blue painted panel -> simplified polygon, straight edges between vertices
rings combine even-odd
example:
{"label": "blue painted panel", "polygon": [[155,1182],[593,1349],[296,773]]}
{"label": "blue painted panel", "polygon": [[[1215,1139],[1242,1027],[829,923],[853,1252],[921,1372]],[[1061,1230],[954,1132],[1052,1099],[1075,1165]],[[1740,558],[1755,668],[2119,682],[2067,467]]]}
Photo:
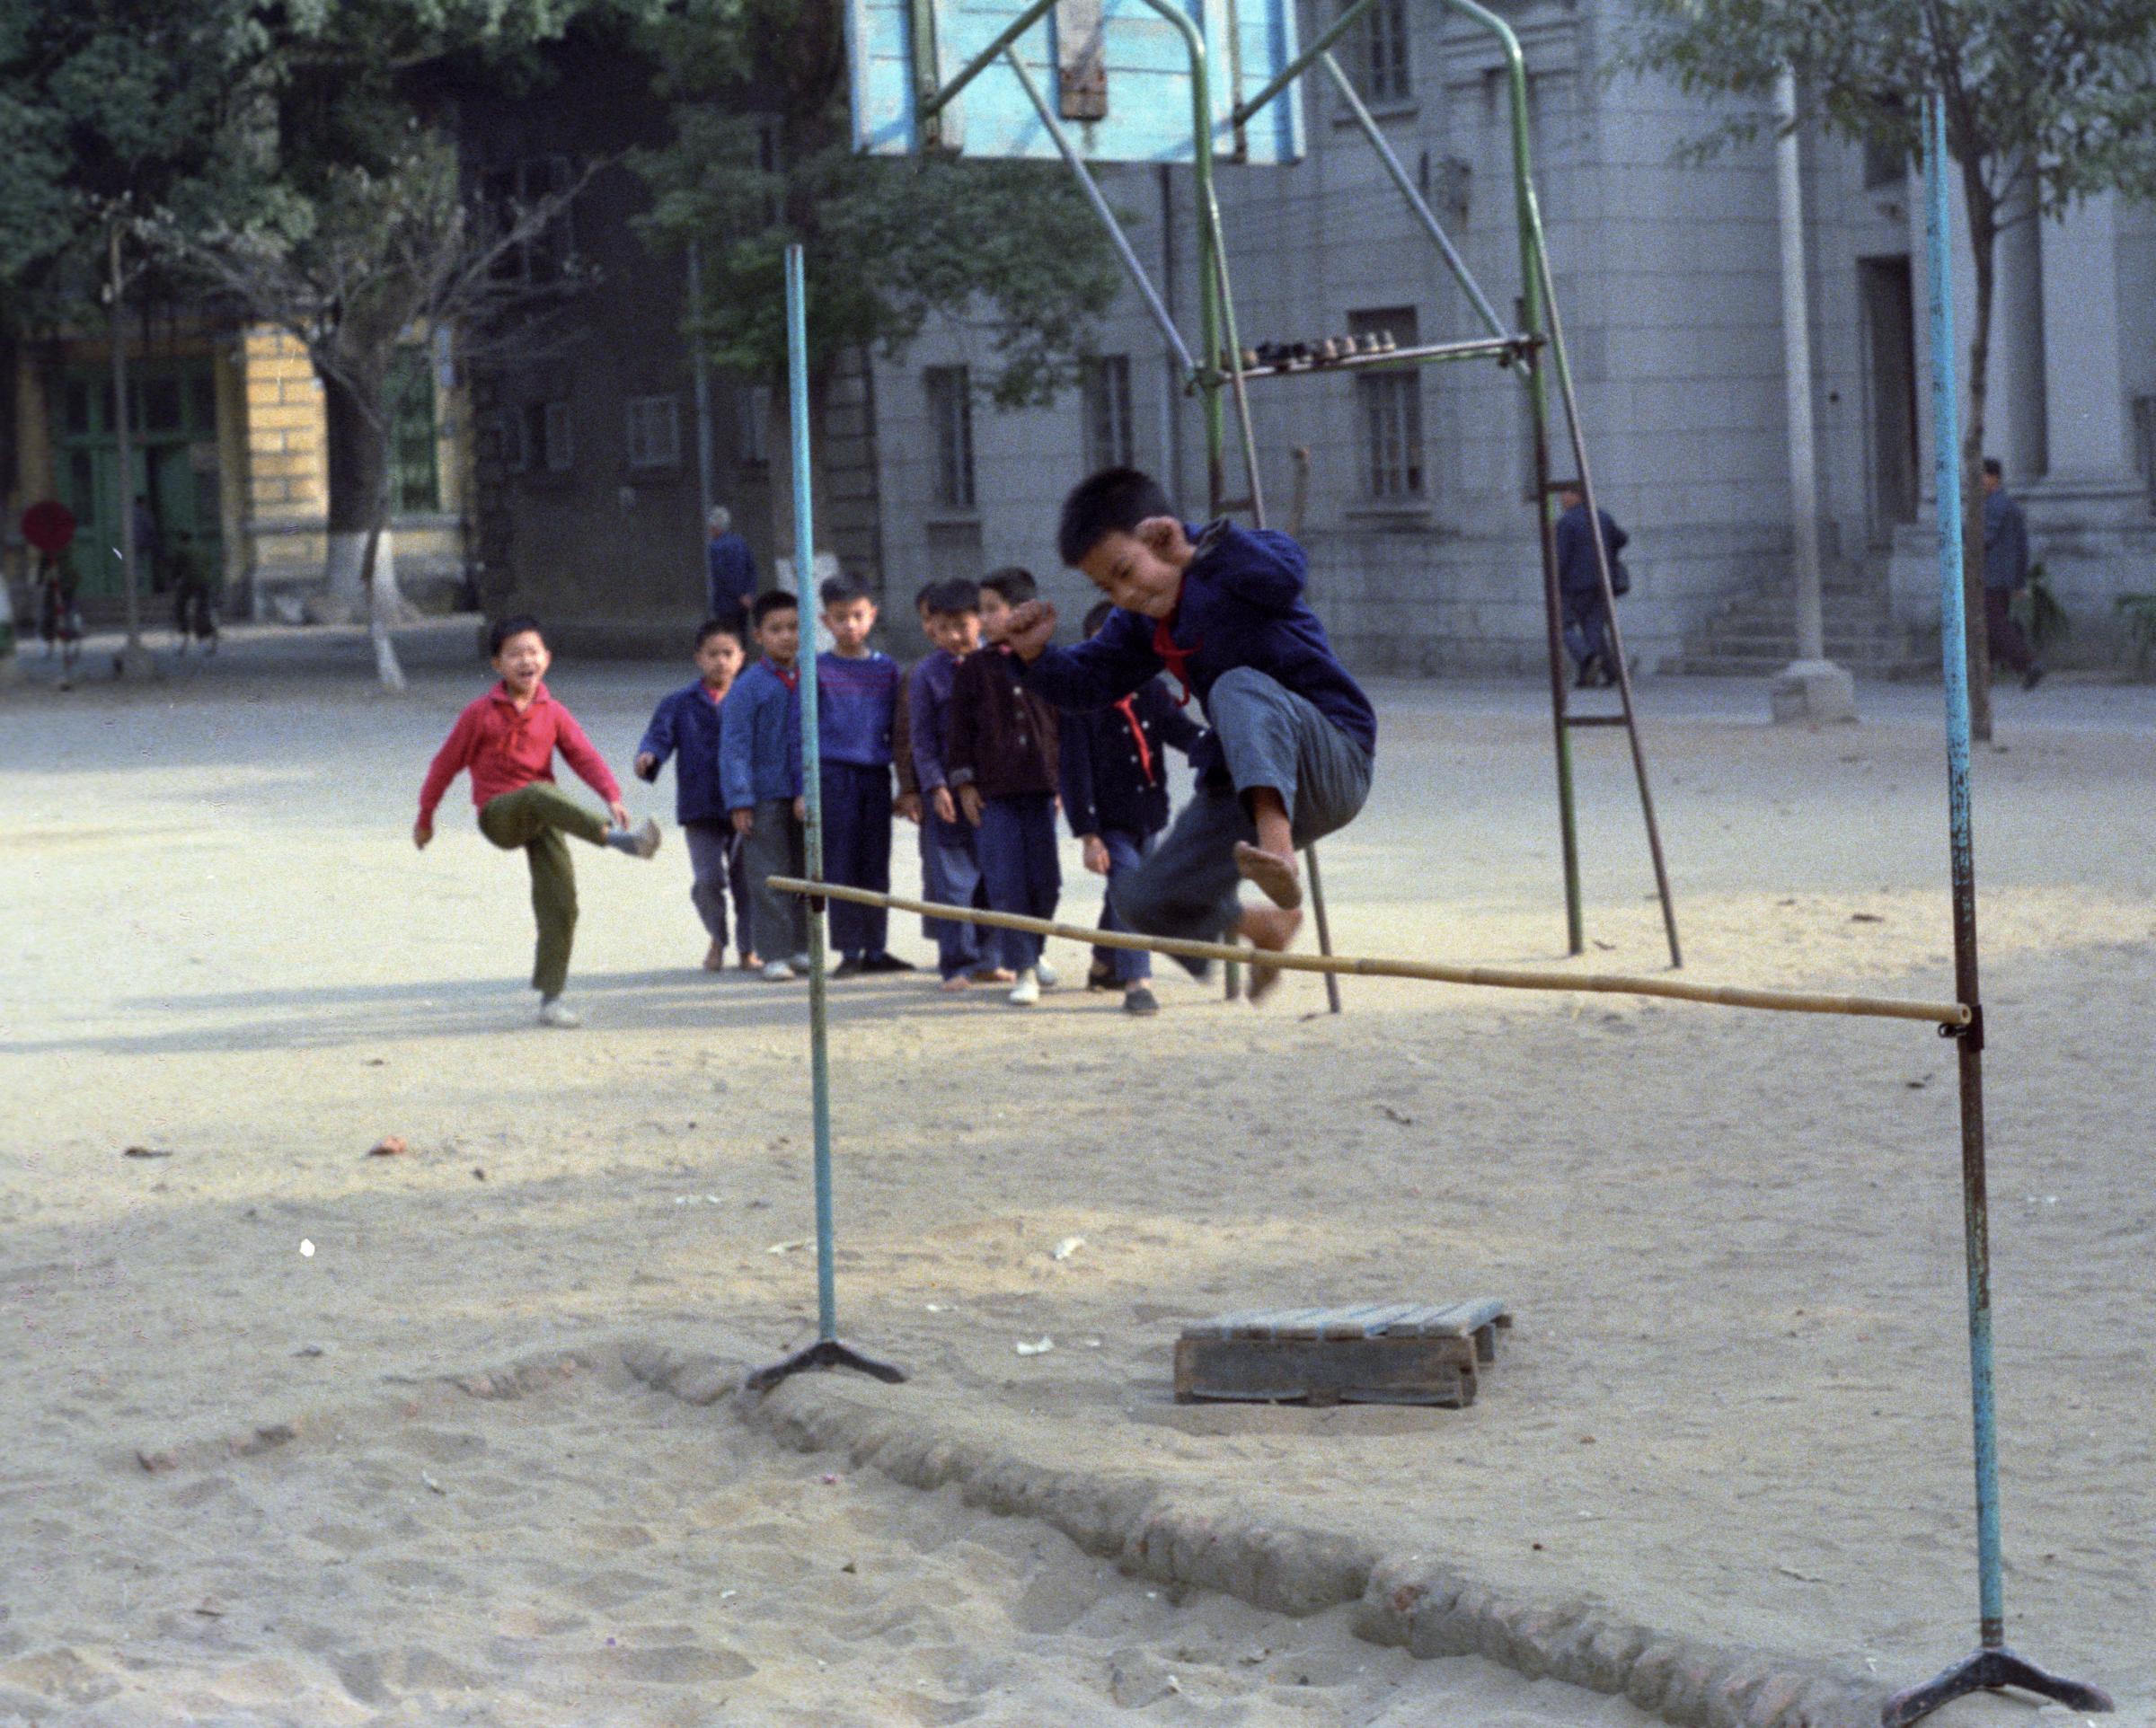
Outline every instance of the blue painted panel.
{"label": "blue painted panel", "polygon": [[[1194,153],[1188,51],[1181,33],[1143,0],[1102,0],[1109,112],[1100,121],[1065,123],[1081,154],[1099,162],[1189,162]],[[1260,90],[1298,52],[1294,0],[1178,0],[1202,33],[1207,59],[1215,152],[1222,159],[1278,163],[1300,159],[1304,139],[1299,86],[1279,97],[1238,137],[1228,118],[1238,102]],[[866,154],[904,154],[917,151],[909,0],[847,0],[846,18],[855,148]],[[1052,158],[1057,154],[1022,86],[1000,63],[981,74],[944,113],[946,141],[970,156]],[[1022,11],[1022,0],[934,0],[941,76],[948,80],[984,49]],[[1018,40],[1019,55],[1045,93],[1056,88],[1051,21],[1045,17]]]}

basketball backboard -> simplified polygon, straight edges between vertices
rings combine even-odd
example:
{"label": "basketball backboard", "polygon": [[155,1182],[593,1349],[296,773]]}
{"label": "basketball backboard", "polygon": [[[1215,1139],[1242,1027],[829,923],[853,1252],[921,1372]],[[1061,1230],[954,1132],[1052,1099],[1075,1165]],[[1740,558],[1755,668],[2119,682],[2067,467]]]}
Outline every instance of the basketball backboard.
{"label": "basketball backboard", "polygon": [[[1182,31],[1144,0],[1059,0],[1014,42],[1018,54],[1082,156],[1094,162],[1187,163],[1194,157],[1190,57]],[[923,147],[916,115],[916,54],[933,56],[936,84],[948,84],[1024,12],[1027,0],[847,0],[846,17],[855,148],[866,154],[906,154]],[[1230,119],[1238,103],[1257,94],[1297,54],[1294,0],[1173,0],[1201,33],[1206,60],[1214,151],[1220,160],[1282,163],[1301,157],[1303,140],[1299,86],[1292,85],[1239,129]],[[1056,145],[1019,78],[1000,59],[979,74],[940,116],[942,148],[982,158],[1053,158]]]}

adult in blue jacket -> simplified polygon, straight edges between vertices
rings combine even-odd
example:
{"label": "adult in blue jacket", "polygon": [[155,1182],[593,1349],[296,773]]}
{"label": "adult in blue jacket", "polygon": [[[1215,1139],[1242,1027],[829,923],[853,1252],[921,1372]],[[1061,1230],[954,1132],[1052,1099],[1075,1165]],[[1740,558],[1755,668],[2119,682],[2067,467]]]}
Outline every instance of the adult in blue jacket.
{"label": "adult in blue jacket", "polygon": [[[1584,491],[1578,484],[1566,481],[1558,489],[1561,511],[1555,528],[1556,555],[1565,644],[1575,663],[1578,688],[1617,681],[1608,631],[1608,619]],[[1598,513],[1614,594],[1624,593],[1630,579],[1619,557],[1630,536],[1605,510]]]}

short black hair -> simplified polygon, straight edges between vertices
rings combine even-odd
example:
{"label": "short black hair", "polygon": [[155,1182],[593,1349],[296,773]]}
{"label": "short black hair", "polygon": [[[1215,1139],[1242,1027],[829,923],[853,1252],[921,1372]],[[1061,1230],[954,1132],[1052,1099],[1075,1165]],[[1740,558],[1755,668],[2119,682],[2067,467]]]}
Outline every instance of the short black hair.
{"label": "short black hair", "polygon": [[715,618],[707,620],[698,627],[694,639],[694,647],[698,651],[714,636],[724,635],[734,639],[738,646],[741,644],[742,635],[740,625],[735,618]]}
{"label": "short black hair", "polygon": [[931,585],[925,600],[931,615],[956,616],[977,613],[980,608],[980,586],[964,577],[950,577]]}
{"label": "short black hair", "polygon": [[1982,471],[1984,474],[1996,478],[2002,478],[2003,472],[2001,461],[1995,457],[1986,457],[1983,459]]}
{"label": "short black hair", "polygon": [[1133,532],[1143,520],[1174,515],[1173,506],[1163,488],[1152,477],[1132,467],[1112,467],[1097,472],[1074,488],[1064,501],[1058,524],[1057,551],[1065,565],[1075,569],[1109,532]]}
{"label": "short black hair", "polygon": [[532,615],[520,613],[501,618],[491,624],[486,636],[489,659],[498,657],[506,643],[516,636],[527,632],[543,635],[539,621]]}
{"label": "short black hair", "polygon": [[914,604],[916,613],[933,611],[932,601],[936,590],[943,585],[938,580],[932,579],[921,585],[914,597]]}
{"label": "short black hair", "polygon": [[1581,481],[1575,478],[1566,478],[1556,482],[1551,489],[1560,496],[1568,494],[1585,498],[1585,489]]}
{"label": "short black hair", "polygon": [[1021,567],[1008,565],[991,572],[980,584],[981,591],[996,593],[1008,605],[1015,606],[1036,598],[1038,591],[1037,582],[1031,572]]}
{"label": "short black hair", "polygon": [[1086,614],[1083,622],[1083,633],[1089,638],[1098,633],[1116,609],[1112,602],[1103,600],[1095,604]]}
{"label": "short black hair", "polygon": [[781,611],[800,611],[798,597],[791,592],[783,589],[773,589],[759,595],[753,601],[750,610],[753,625],[760,627],[771,614]]}
{"label": "short black hair", "polygon": [[867,599],[873,603],[873,596],[867,586],[856,577],[843,573],[827,577],[820,584],[818,592],[821,604],[826,608],[848,603],[857,599]]}

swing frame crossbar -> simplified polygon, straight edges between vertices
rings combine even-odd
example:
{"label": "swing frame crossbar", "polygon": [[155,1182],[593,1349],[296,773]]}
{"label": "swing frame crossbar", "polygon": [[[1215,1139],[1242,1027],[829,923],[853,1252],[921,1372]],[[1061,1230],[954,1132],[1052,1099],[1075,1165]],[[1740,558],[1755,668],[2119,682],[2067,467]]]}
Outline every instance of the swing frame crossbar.
{"label": "swing frame crossbar", "polygon": [[[968,86],[998,62],[1013,74],[1058,154],[1077,180],[1144,305],[1184,372],[1186,391],[1202,400],[1207,455],[1208,515],[1246,508],[1258,526],[1266,525],[1265,499],[1245,386],[1252,379],[1488,359],[1516,373],[1526,391],[1533,432],[1538,547],[1542,564],[1568,955],[1586,951],[1571,734],[1576,726],[1623,727],[1627,736],[1671,965],[1682,968],[1683,952],[1615,601],[1610,557],[1600,533],[1589,533],[1619,702],[1616,712],[1573,714],[1556,553],[1549,375],[1554,374],[1564,410],[1569,454],[1591,525],[1601,520],[1533,183],[1524,57],[1511,26],[1476,0],[1437,0],[1491,35],[1502,56],[1507,93],[1521,288],[1516,325],[1502,319],[1331,52],[1375,1],[1351,0],[1308,47],[1228,117],[1234,136],[1312,69],[1323,71],[1471,305],[1486,337],[1285,366],[1259,365],[1239,339],[1215,179],[1215,125],[1205,39],[1175,0],[1143,0],[1181,35],[1188,59],[1197,201],[1200,335],[1195,357],[1134,251],[1084,157],[1017,51],[1020,40],[1054,9],[1057,0],[1028,0],[1007,25],[945,84],[935,81],[934,0],[912,0],[915,114],[923,147],[943,148],[941,117]],[[1231,500],[1224,487],[1227,403],[1232,397],[1248,492]],[[1321,952],[1330,952],[1330,930],[1312,850],[1307,850]],[[1336,974],[1327,974],[1329,1007],[1340,1011]],[[1229,966],[1228,992],[1236,993],[1237,968]]]}

